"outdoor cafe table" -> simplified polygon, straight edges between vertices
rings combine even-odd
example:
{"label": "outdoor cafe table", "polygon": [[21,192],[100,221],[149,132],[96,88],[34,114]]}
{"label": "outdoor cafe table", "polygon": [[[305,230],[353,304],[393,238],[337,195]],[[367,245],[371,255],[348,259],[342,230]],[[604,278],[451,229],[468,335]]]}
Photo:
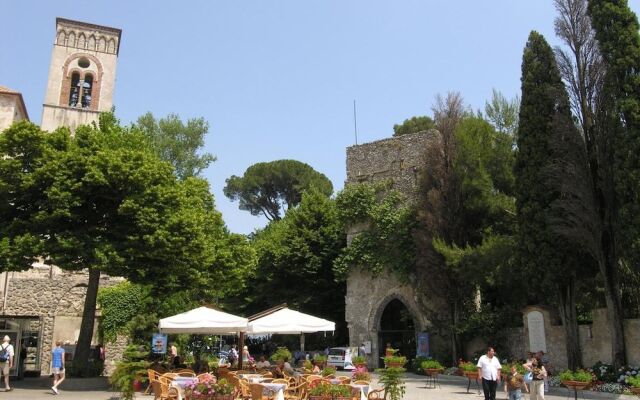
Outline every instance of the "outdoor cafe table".
{"label": "outdoor cafe table", "polygon": [[178,393],[178,400],[182,400],[184,397],[184,389],[189,385],[194,383],[198,383],[198,377],[186,377],[176,376],[172,381],[169,386],[171,388],[175,388]]}
{"label": "outdoor cafe table", "polygon": [[286,384],[274,383],[261,383],[261,384],[264,388],[264,393],[268,395],[273,394],[275,391],[275,400],[284,400],[284,390],[287,386]]}
{"label": "outdoor cafe table", "polygon": [[252,383],[256,383],[260,382],[253,381],[253,379],[262,378],[263,378],[263,375],[259,374],[238,374],[238,376],[240,379],[244,379],[251,382]]}
{"label": "outdoor cafe table", "polygon": [[350,384],[351,387],[360,391],[360,400],[367,400],[367,398],[370,387],[369,385],[354,384]]}

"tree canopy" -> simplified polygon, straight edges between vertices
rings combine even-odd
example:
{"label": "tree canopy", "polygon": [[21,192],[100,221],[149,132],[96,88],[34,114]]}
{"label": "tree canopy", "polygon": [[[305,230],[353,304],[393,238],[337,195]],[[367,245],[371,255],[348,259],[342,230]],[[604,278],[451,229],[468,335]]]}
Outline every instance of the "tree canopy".
{"label": "tree canopy", "polygon": [[248,260],[223,253],[221,242],[238,240],[228,236],[220,214],[215,210],[213,198],[205,181],[193,177],[179,182],[170,164],[159,159],[150,148],[144,135],[137,130],[122,128],[112,114],[102,114],[99,125],[79,127],[73,136],[64,127],[47,134],[31,123],[17,123],[0,135],[0,215],[5,222],[0,229],[0,267],[4,270],[26,270],[40,257],[66,270],[89,269],[89,282],[76,358],[79,364],[86,363],[92,333],[96,298],[100,273],[125,277],[134,282],[152,284],[157,294],[194,284],[197,288],[204,278],[216,273],[215,266],[229,266]]}
{"label": "tree canopy", "polygon": [[150,141],[152,147],[161,159],[170,162],[173,166],[176,174],[181,180],[197,176],[217,158],[209,153],[199,154],[199,150],[204,146],[205,137],[209,129],[209,124],[202,118],[189,119],[186,124],[175,114],[170,114],[166,117],[158,120],[150,112],[138,118],[136,125]]}
{"label": "tree canopy", "polygon": [[224,194],[233,201],[239,201],[239,209],[249,211],[253,216],[262,214],[270,221],[282,219],[282,209],[286,210],[299,204],[305,191],[313,188],[328,197],[333,193],[333,187],[331,181],[323,174],[315,170],[307,164],[294,160],[278,160],[274,161],[257,163],[249,167],[241,177],[234,175],[227,179]]}
{"label": "tree canopy", "polygon": [[428,116],[415,116],[411,118],[404,120],[402,124],[397,124],[393,126],[394,133],[393,136],[397,136],[415,133],[429,130],[435,128],[435,124],[432,118]]}

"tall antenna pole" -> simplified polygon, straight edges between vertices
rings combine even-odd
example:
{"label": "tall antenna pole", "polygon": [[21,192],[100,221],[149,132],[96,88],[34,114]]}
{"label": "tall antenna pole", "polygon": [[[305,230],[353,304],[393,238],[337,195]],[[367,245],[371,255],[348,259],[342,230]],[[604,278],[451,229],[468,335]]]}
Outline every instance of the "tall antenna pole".
{"label": "tall antenna pole", "polygon": [[358,144],[357,125],[356,103],[356,101],[354,98],[353,104],[354,122],[354,126],[355,142],[356,146]]}

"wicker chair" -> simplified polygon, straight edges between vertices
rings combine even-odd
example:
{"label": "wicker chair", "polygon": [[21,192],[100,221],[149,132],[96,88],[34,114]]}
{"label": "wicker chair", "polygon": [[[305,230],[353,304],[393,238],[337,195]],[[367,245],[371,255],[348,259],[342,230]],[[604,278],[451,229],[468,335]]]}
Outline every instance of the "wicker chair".
{"label": "wicker chair", "polygon": [[306,398],[307,387],[308,385],[306,381],[301,381],[303,382],[296,386],[290,386],[285,390],[284,395],[286,400],[302,400]]}
{"label": "wicker chair", "polygon": [[170,387],[171,379],[161,375],[158,379],[160,390],[159,396],[157,398],[161,400],[177,400],[179,395],[177,389]]}
{"label": "wicker chair", "polygon": [[383,389],[375,389],[377,390],[373,390],[368,393],[367,398],[369,400],[386,400],[387,392]]}
{"label": "wicker chair", "polygon": [[160,374],[156,371],[152,369],[148,369],[147,371],[148,375],[148,386],[144,393],[146,395],[150,395],[153,390],[153,382],[156,382]]}

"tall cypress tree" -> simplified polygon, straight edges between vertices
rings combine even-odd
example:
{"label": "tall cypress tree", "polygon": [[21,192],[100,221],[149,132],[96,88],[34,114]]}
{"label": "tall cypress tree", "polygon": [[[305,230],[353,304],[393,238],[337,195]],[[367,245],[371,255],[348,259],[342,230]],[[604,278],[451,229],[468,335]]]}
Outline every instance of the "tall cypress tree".
{"label": "tall cypress tree", "polygon": [[604,143],[610,163],[608,167],[609,174],[604,177],[605,182],[610,181],[609,205],[608,214],[609,235],[603,237],[603,246],[609,258],[602,273],[612,336],[612,361],[615,366],[626,364],[626,355],[623,325],[623,316],[618,281],[618,266],[621,262],[637,265],[640,255],[640,177],[640,37],[638,32],[640,28],[636,16],[629,8],[626,0],[590,0],[588,9],[599,46],[605,65],[604,87],[598,111],[600,122],[597,127],[599,135],[606,139]]}
{"label": "tall cypress tree", "polygon": [[[532,283],[535,301],[558,304],[566,334],[567,358],[569,366],[575,368],[581,365],[581,360],[575,302],[575,286],[578,274],[583,273],[585,267],[592,264],[574,228],[582,210],[589,210],[587,216],[592,216],[592,205],[589,188],[582,185],[573,185],[577,177],[588,176],[584,141],[572,120],[569,98],[561,79],[552,49],[541,34],[532,31],[524,51],[522,70],[522,91],[518,135],[518,149],[515,168],[519,250],[520,261]],[[588,185],[588,179],[580,179],[584,184]]]}

